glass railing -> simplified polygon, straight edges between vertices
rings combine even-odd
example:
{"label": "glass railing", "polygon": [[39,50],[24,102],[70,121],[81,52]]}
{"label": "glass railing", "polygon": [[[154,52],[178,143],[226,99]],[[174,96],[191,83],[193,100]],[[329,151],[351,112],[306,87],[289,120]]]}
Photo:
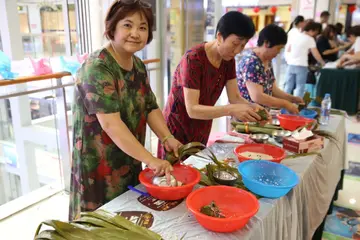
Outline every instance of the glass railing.
{"label": "glass railing", "polygon": [[[66,72],[30,77],[20,77],[14,80],[0,80],[0,220],[5,218],[52,195],[64,190],[69,190],[71,166],[72,134],[72,115],[71,110],[74,86],[73,76]],[[156,137],[151,131],[147,131],[146,148],[154,154]],[[147,64],[159,62],[158,58],[143,61]],[[160,70],[150,65],[149,70],[152,74]]]}

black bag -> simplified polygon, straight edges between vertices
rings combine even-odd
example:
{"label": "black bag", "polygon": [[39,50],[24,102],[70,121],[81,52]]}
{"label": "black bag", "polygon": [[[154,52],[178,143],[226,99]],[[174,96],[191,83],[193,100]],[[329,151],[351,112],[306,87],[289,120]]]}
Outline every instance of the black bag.
{"label": "black bag", "polygon": [[318,75],[321,68],[320,66],[316,65],[309,65],[308,70],[307,79],[306,83],[309,84],[316,85],[317,80],[316,76]]}
{"label": "black bag", "polygon": [[307,79],[306,83],[309,84],[315,85],[316,83],[316,76],[314,71],[311,71],[310,68],[307,75]]}

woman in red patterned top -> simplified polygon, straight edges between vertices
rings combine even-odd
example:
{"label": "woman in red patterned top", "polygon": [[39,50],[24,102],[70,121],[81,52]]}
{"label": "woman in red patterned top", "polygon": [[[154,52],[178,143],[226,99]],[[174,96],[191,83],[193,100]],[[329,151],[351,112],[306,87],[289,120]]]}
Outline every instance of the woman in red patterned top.
{"label": "woman in red patterned top", "polygon": [[[246,100],[242,98],[238,89],[237,84],[234,57],[242,51],[247,42],[255,34],[255,28],[251,19],[247,16],[239,12],[228,12],[219,20],[216,31],[216,40],[200,44],[192,48],[185,53],[176,69],[173,78],[172,87],[163,113],[172,135],[182,143],[196,142],[207,143],[211,129],[213,119],[225,116],[231,116],[243,121],[254,122],[261,119],[256,113],[256,109],[262,108],[255,104],[251,104]],[[230,104],[223,106],[214,106],[221,94],[224,87],[226,88]],[[158,155],[164,157],[164,150],[159,142]]]}

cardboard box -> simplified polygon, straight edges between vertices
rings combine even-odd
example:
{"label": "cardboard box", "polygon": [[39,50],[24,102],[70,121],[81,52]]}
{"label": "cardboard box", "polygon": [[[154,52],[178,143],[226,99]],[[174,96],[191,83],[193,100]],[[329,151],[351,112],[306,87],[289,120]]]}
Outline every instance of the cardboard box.
{"label": "cardboard box", "polygon": [[316,135],[314,135],[314,136],[306,140],[300,141],[296,140],[292,137],[284,138],[283,143],[283,148],[291,152],[298,153],[305,153],[314,152],[320,150],[324,148],[324,137]]}

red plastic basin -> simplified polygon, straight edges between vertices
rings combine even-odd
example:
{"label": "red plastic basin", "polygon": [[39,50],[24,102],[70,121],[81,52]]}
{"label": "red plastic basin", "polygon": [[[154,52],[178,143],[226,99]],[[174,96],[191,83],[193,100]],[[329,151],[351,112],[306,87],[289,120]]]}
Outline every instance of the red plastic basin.
{"label": "red plastic basin", "polygon": [[278,115],[278,117],[281,127],[287,130],[293,131],[297,129],[315,121],[314,119],[311,119],[299,116],[283,114]]}
{"label": "red plastic basin", "polygon": [[[250,218],[256,214],[259,208],[259,204],[254,195],[244,190],[238,188],[226,186],[211,186],[207,187],[201,188],[193,192],[187,197],[186,204],[188,208],[193,214],[199,223],[205,228],[211,231],[218,232],[232,232],[240,229],[246,225]],[[205,215],[200,212],[201,207],[210,204],[213,200],[220,210],[225,216],[225,218],[216,218]]]}
{"label": "red plastic basin", "polygon": [[193,188],[200,180],[200,173],[195,169],[191,167],[183,165],[175,165],[172,174],[177,180],[185,184],[181,186],[177,187],[162,187],[152,184],[152,180],[154,176],[153,170],[147,168],[141,172],[139,176],[139,180],[146,188],[148,193],[152,196],[158,199],[163,200],[177,200],[182,199],[188,196],[192,192]]}
{"label": "red plastic basin", "polygon": [[273,145],[265,144],[243,144],[245,145],[240,145],[234,149],[234,152],[240,162],[246,161],[248,160],[252,160],[254,159],[244,157],[240,155],[241,153],[246,152],[253,152],[266,154],[272,156],[273,158],[272,160],[268,160],[274,162],[279,163],[285,158],[286,154],[285,150],[279,147]]}

